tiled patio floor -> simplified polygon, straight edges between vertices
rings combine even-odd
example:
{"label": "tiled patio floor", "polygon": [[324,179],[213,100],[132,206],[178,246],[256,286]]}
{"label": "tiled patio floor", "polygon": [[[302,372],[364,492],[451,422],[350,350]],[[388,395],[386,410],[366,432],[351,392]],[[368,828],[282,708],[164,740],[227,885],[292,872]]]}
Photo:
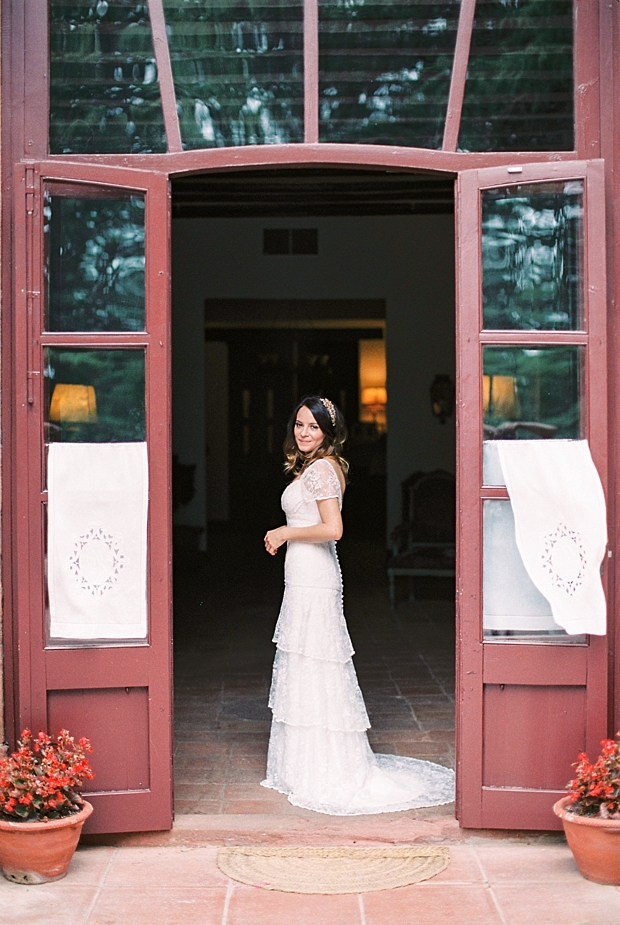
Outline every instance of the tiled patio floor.
{"label": "tiled patio floor", "polygon": [[[246,581],[230,582],[212,569],[201,580],[200,571],[179,582],[176,609],[182,627],[176,647],[175,745],[175,804],[177,813],[245,813],[306,815],[305,811],[292,807],[282,795],[259,786],[265,771],[270,719],[267,702],[274,648],[271,642],[282,590],[279,576],[259,571],[250,557]],[[370,741],[374,751],[419,757],[454,766],[454,604],[450,601],[400,600],[395,612],[388,607],[383,565],[377,548],[357,542],[341,553],[345,583],[345,612],[356,653],[355,664],[371,721]]]}
{"label": "tiled patio floor", "polygon": [[479,837],[467,844],[450,846],[451,860],[447,869],[433,879],[413,886],[379,892],[333,896],[278,893],[232,882],[216,869],[216,847],[79,847],[66,880],[51,884],[27,887],[0,880],[0,925],[38,925],[43,922],[58,922],[64,925],[445,925],[620,925],[620,889],[587,882],[577,872],[567,847],[551,835],[534,844],[516,844],[510,839],[495,841]]}

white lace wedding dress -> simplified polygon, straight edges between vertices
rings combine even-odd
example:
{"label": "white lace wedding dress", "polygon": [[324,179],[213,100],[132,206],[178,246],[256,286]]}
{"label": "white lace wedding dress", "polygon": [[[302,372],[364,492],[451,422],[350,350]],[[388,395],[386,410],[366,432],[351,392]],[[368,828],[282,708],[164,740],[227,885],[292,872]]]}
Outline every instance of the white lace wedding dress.
{"label": "white lace wedding dress", "polygon": [[[266,777],[262,785],[286,794],[293,805],[333,815],[373,814],[447,803],[454,799],[454,772],[437,764],[412,758],[373,754],[365,734],[370,724],[351,658],[353,652],[343,613],[341,576],[334,542],[318,543],[289,542],[285,562],[285,591],[274,638],[277,645],[269,703],[273,714]],[[342,502],[341,485],[330,461],[318,459],[284,490],[281,503],[290,527],[303,527],[320,523],[317,501],[333,497]]]}

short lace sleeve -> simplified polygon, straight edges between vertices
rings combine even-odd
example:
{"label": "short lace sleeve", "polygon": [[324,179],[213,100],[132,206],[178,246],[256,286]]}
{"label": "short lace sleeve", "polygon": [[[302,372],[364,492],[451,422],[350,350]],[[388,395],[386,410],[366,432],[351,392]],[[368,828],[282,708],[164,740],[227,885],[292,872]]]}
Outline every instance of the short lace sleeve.
{"label": "short lace sleeve", "polygon": [[304,473],[302,477],[304,488],[315,501],[324,500],[331,498],[336,498],[340,501],[342,494],[340,482],[334,468],[330,462],[325,459],[320,459],[310,465]]}

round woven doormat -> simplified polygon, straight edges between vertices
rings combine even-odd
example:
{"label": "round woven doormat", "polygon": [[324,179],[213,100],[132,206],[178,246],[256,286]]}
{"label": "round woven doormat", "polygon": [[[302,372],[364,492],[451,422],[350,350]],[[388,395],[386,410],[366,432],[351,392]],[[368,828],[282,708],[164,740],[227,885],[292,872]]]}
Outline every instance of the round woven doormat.
{"label": "round woven doormat", "polygon": [[218,850],[217,864],[221,871],[234,880],[265,889],[287,892],[325,894],[354,893],[385,890],[416,883],[430,878],[441,872],[449,864],[449,849],[445,847],[426,846],[414,847],[296,847],[276,848],[251,847],[225,847]]}

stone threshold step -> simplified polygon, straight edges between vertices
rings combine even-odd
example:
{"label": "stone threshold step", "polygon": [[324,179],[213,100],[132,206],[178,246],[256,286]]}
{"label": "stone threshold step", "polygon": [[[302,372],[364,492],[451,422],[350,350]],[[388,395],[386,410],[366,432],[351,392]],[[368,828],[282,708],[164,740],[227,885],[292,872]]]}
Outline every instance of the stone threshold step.
{"label": "stone threshold step", "polygon": [[451,813],[446,815],[445,810],[441,816],[433,818],[417,818],[404,814],[384,814],[376,816],[326,818],[317,813],[307,817],[276,816],[264,814],[226,815],[187,814],[177,817],[171,831],[84,835],[81,844],[141,847],[188,847],[233,845],[312,846],[348,845],[441,844],[486,843],[500,840],[506,842],[525,844],[563,844],[564,838],[561,833],[524,832],[501,830],[463,830]]}

